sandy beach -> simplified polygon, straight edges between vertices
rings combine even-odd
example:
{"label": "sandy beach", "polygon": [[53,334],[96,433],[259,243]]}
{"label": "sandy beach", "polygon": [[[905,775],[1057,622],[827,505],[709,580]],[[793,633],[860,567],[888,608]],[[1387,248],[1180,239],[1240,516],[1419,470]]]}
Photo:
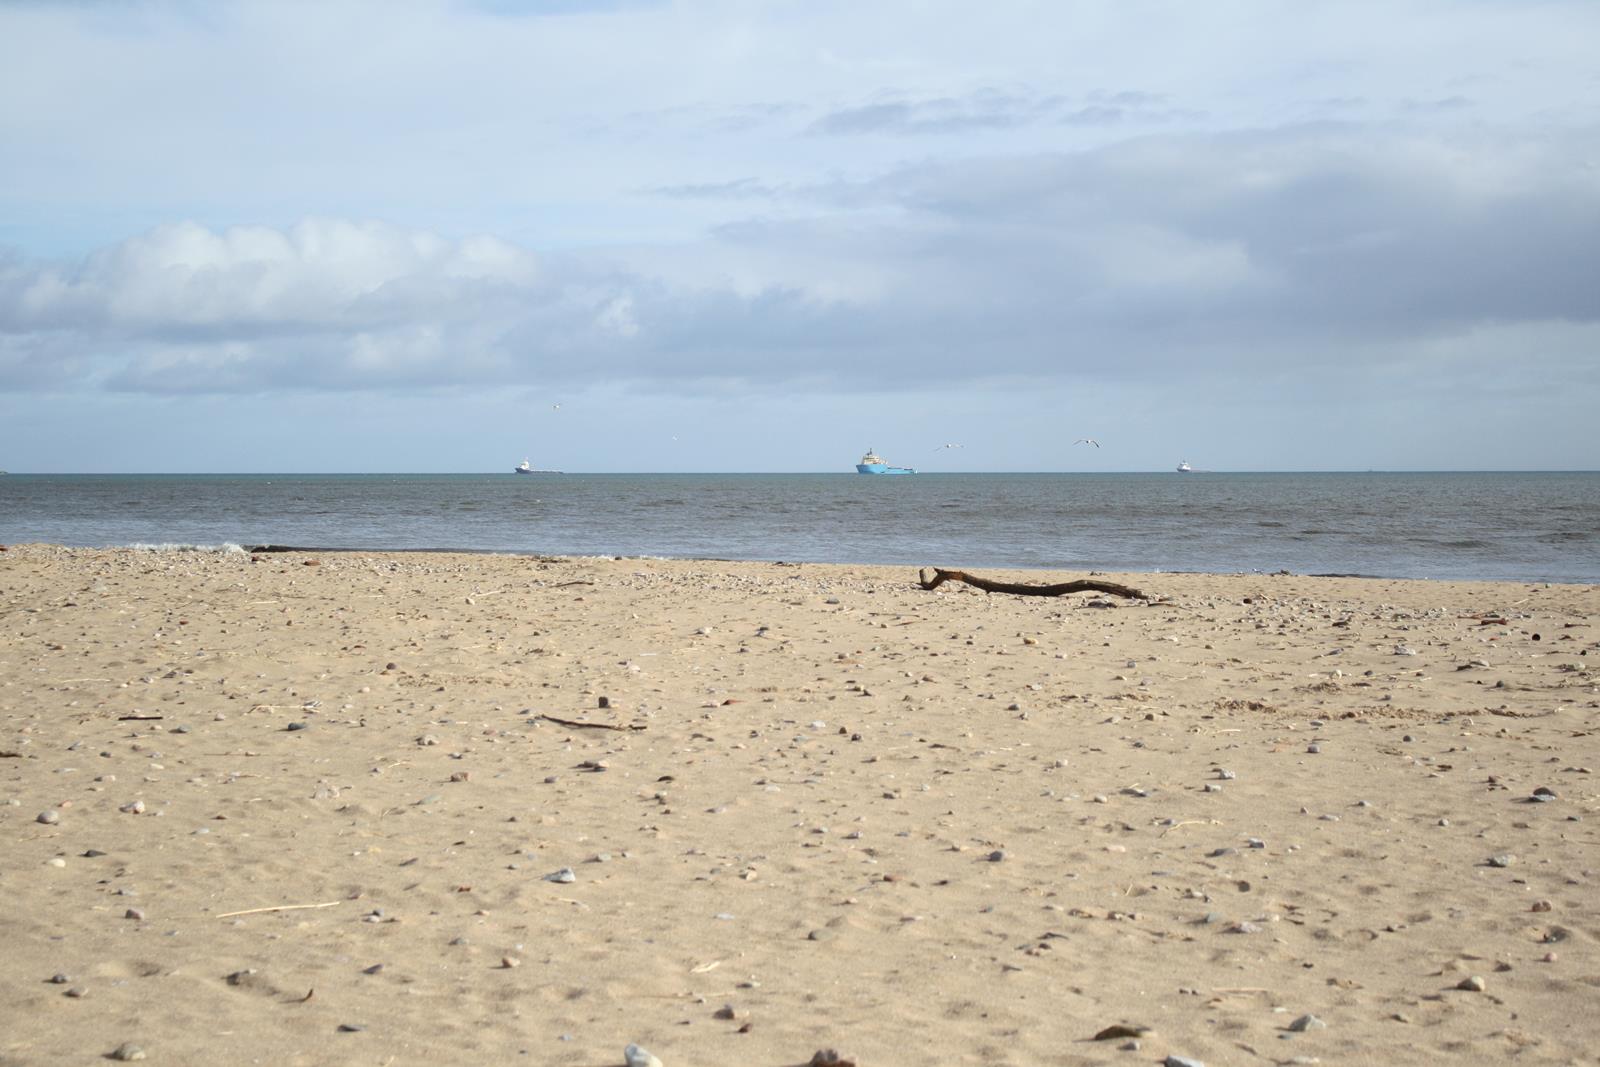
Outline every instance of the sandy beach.
{"label": "sandy beach", "polygon": [[[1593,586],[1186,574],[1104,575],[1148,593],[1149,603],[1093,594],[1040,598],[918,586],[913,568],[419,554],[209,554],[10,545],[0,556],[0,1064],[148,1063],[617,1065],[634,1042],[669,1066],[808,1064],[821,1049],[860,1064],[1203,1064],[1600,1063],[1600,782],[1600,593]],[[1084,574],[983,572],[1016,581],[1065,581]]]}

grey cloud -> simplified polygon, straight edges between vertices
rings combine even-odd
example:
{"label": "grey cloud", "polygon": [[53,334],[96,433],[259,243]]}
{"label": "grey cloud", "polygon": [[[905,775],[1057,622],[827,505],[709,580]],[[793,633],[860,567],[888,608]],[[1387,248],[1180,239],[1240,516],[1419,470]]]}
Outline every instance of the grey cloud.
{"label": "grey cloud", "polygon": [[1195,110],[1166,106],[1166,96],[1133,90],[1094,91],[1077,100],[1059,94],[1043,95],[983,90],[960,97],[941,97],[916,100],[887,99],[832,111],[812,121],[808,132],[825,135],[887,134],[908,136],[957,134],[983,130],[1000,131],[1047,123],[1082,126],[1109,125],[1125,121],[1157,124],[1198,119],[1204,114]]}
{"label": "grey cloud", "polygon": [[945,97],[916,100],[889,100],[840,109],[817,118],[810,126],[810,132],[827,135],[841,135],[874,133],[908,135],[947,134],[986,130],[1003,130],[1031,124],[1058,112],[1065,104],[1061,96],[1032,97],[983,90],[962,98]]}

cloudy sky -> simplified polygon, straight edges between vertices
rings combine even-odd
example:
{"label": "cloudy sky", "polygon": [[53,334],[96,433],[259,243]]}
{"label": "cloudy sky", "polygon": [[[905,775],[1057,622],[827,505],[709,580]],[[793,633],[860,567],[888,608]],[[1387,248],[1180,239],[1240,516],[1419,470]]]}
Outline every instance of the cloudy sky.
{"label": "cloudy sky", "polygon": [[497,471],[521,459],[573,471],[846,471],[866,447],[925,470],[1159,470],[1178,462],[1235,470],[1600,468],[1600,10],[1594,0],[995,0],[445,0],[398,3],[0,2],[0,468],[16,471]]}

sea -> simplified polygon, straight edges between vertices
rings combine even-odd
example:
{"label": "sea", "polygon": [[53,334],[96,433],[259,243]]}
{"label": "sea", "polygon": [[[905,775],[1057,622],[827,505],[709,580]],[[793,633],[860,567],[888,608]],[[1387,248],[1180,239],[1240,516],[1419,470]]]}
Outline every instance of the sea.
{"label": "sea", "polygon": [[960,474],[869,476],[854,474],[509,474],[6,475],[0,478],[0,544],[38,542],[87,547],[126,546],[227,550],[271,546],[333,550],[436,550],[539,555],[649,557],[1087,571],[1333,574],[1404,578],[1600,583],[1600,472]]}

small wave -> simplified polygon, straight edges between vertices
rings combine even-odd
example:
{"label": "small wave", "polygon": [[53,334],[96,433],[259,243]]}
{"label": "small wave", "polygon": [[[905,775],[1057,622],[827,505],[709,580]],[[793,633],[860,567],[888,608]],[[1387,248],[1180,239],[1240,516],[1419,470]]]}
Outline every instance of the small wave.
{"label": "small wave", "polygon": [[133,550],[155,552],[232,554],[245,552],[240,544],[226,543],[215,545],[172,543],[134,543],[126,546]]}

